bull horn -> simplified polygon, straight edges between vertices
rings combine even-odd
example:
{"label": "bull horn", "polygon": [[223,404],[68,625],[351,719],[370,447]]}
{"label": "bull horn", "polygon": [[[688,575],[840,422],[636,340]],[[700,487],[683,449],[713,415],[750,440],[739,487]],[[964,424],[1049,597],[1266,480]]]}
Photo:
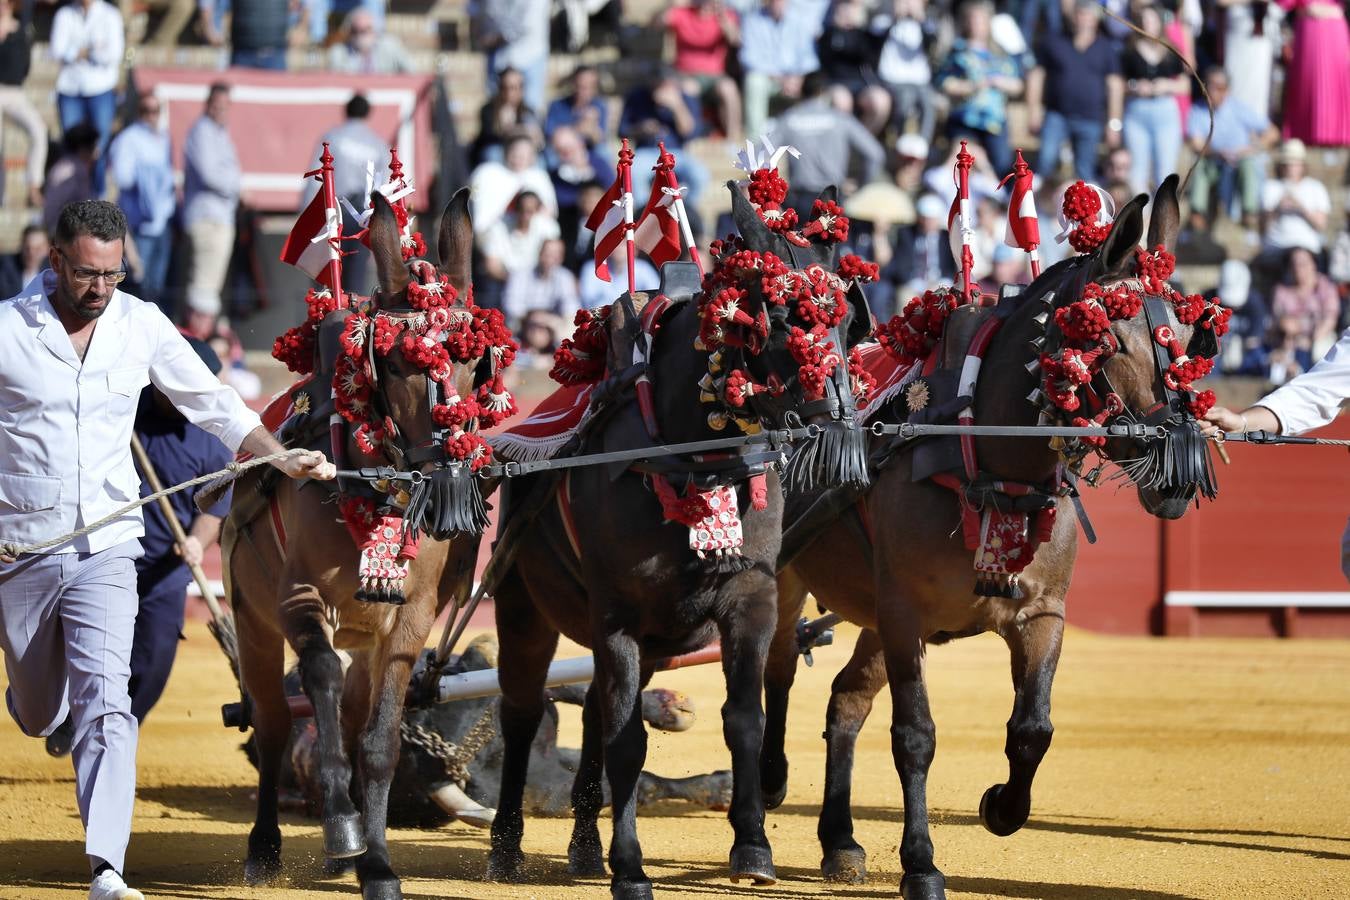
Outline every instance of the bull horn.
{"label": "bull horn", "polygon": [[431,793],[431,798],[438,807],[459,821],[480,828],[489,828],[495,819],[496,809],[484,807],[471,799],[455,783],[447,783]]}

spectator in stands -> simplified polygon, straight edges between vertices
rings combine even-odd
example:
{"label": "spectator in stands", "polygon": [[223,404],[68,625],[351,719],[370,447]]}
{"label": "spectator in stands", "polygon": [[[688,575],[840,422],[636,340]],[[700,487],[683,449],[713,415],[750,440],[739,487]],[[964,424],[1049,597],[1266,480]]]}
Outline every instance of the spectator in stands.
{"label": "spectator in stands", "polygon": [[817,54],[827,83],[845,88],[851,96],[856,115],[872,134],[880,134],[889,122],[891,115],[891,95],[882,85],[876,69],[884,35],[869,29],[868,11],[861,0],[839,0],[832,8],[828,21],[817,43]]}
{"label": "spectator in stands", "polygon": [[[163,9],[163,17],[152,35],[147,35],[144,44],[166,47],[171,47],[177,44],[184,30],[191,20],[195,7],[194,0],[146,0],[145,5],[151,9],[158,8]],[[137,4],[129,0],[118,0],[124,20],[130,21]]]}
{"label": "spectator in stands", "polygon": [[584,183],[579,187],[577,207],[579,215],[574,234],[563,233],[568,242],[566,254],[568,268],[574,272],[581,272],[583,267],[593,257],[594,232],[584,226],[589,214],[601,200],[613,176],[606,172],[606,179],[603,183],[599,180]]}
{"label": "spectator in stands", "polygon": [[485,235],[490,227],[501,219],[513,199],[522,191],[528,191],[540,198],[549,217],[556,217],[557,201],[552,182],[546,170],[540,165],[533,136],[525,133],[517,133],[507,138],[503,162],[486,162],[476,168],[470,177],[472,216],[475,233]]}
{"label": "spectator in stands", "polygon": [[525,101],[525,83],[523,73],[514,69],[507,69],[500,73],[496,91],[481,108],[479,132],[472,149],[472,158],[475,165],[490,161],[501,161],[504,151],[504,146],[508,137],[523,134],[529,136],[536,151],[543,148],[543,134],[537,114]]}
{"label": "spectator in stands", "polygon": [[1328,275],[1341,286],[1350,286],[1350,209],[1346,209],[1346,217],[1341,228],[1331,241],[1328,256]]}
{"label": "spectator in stands", "polygon": [[50,45],[51,56],[61,65],[56,82],[58,116],[63,133],[80,123],[88,123],[98,135],[92,183],[95,197],[102,197],[105,187],[105,167],[103,158],[112,128],[116,107],[116,92],[124,48],[123,21],[118,9],[104,0],[78,0],[57,10],[53,21]]}
{"label": "spectator in stands", "polygon": [[603,180],[610,175],[614,167],[593,150],[589,150],[580,134],[571,127],[561,126],[553,132],[550,143],[549,174],[555,191],[558,208],[558,220],[564,242],[569,248],[575,244],[580,223],[590,214],[591,209],[583,209],[581,205],[582,188],[586,185]]}
{"label": "spectator in stands", "polygon": [[[999,193],[1002,175],[994,169],[982,146],[977,143],[967,145],[973,161],[969,177],[971,197],[977,200],[981,196]],[[952,141],[946,157],[927,169],[923,177],[923,188],[940,197],[953,197],[956,189],[952,178],[960,147],[959,142]]]}
{"label": "spectator in stands", "polygon": [[748,138],[757,141],[764,133],[771,101],[780,96],[793,100],[799,98],[803,77],[819,67],[814,42],[820,31],[821,21],[810,13],[816,7],[805,4],[797,5],[785,0],[763,0],[762,4],[743,18],[742,41],[739,57],[744,73],[745,126]]}
{"label": "spectator in stands", "polygon": [[955,277],[956,268],[949,243],[946,221],[949,204],[933,194],[925,194],[917,203],[918,220],[914,225],[901,228],[890,261],[882,272],[882,280],[890,289],[890,297],[883,298],[881,307],[874,310],[880,319],[897,312],[910,297],[922,294],[926,290],[943,284],[950,285]]}
{"label": "spectator in stands", "polygon": [[975,212],[974,221],[975,231],[972,276],[976,281],[982,281],[988,278],[993,270],[997,248],[1006,245],[1004,240],[1007,226],[1007,210],[996,195],[983,195],[975,203]]}
{"label": "spectator in stands", "polygon": [[1128,180],[1116,180],[1112,181],[1103,179],[1105,181],[1104,188],[1112,200],[1116,209],[1122,209],[1138,192]]}
{"label": "spectator in stands", "polygon": [[708,171],[693,154],[679,154],[685,142],[696,136],[700,126],[700,109],[697,98],[683,94],[678,76],[671,69],[663,69],[650,84],[636,87],[625,96],[619,128],[620,133],[632,139],[634,152],[632,178],[635,203],[643,203],[648,195],[653,174],[652,169],[658,159],[660,142],[677,157],[677,175],[681,185],[688,188],[687,205],[692,215],[708,179]]}
{"label": "spectator in stands", "polygon": [[1028,255],[1024,252],[1001,241],[992,249],[991,268],[988,278],[988,291],[996,295],[1003,285],[1026,285],[1031,281]]}
{"label": "spectator in stands", "polygon": [[1127,145],[1121,144],[1108,150],[1101,164],[1101,181],[1105,184],[1124,182],[1130,185],[1132,189],[1143,190],[1133,184],[1132,180],[1134,172],[1134,156]]}
{"label": "spectator in stands", "polygon": [[1138,13],[1139,25],[1144,34],[1131,34],[1121,61],[1126,93],[1123,120],[1123,138],[1134,162],[1129,182],[1137,190],[1151,193],[1166,176],[1175,172],[1182,144],[1183,121],[1175,98],[1180,93],[1189,91],[1189,83],[1180,60],[1176,54],[1160,43],[1163,26],[1161,11],[1155,6],[1146,5]]}
{"label": "spectator in stands", "polygon": [[1313,146],[1350,147],[1350,79],[1347,75],[1347,62],[1350,58],[1350,33],[1341,3],[1330,0],[1277,0],[1278,4],[1294,16],[1294,36],[1292,49],[1286,69],[1283,134]]}
{"label": "spectator in stands", "polygon": [[18,253],[0,257],[0,300],[17,296],[36,276],[49,267],[50,240],[44,228],[37,224],[30,224],[23,229]]}
{"label": "spectator in stands", "polygon": [[699,97],[702,102],[714,101],[720,131],[731,142],[740,143],[743,119],[740,91],[735,81],[727,74],[728,53],[741,44],[739,16],[722,0],[689,0],[672,6],[663,13],[664,24],[674,44],[673,67],[685,80],[684,93]]}
{"label": "spectator in stands", "polygon": [[1222,263],[1217,289],[1205,293],[1206,299],[1216,299],[1233,312],[1229,322],[1229,330],[1221,344],[1220,369],[1224,375],[1265,375],[1269,370],[1269,349],[1265,346],[1272,326],[1269,306],[1261,293],[1252,286],[1252,274],[1246,263],[1231,258]]}
{"label": "spectator in stands", "polygon": [[342,40],[329,48],[328,65],[333,71],[352,74],[396,74],[411,71],[405,48],[397,37],[380,31],[375,18],[370,11],[364,8],[357,8],[349,13],[342,29]]}
{"label": "spectator in stands", "polygon": [[567,127],[584,138],[589,147],[594,148],[606,141],[609,135],[608,120],[608,108],[604,98],[600,96],[600,86],[599,73],[593,66],[583,65],[575,68],[569,78],[570,94],[553,100],[548,107],[544,128],[546,136],[551,140],[558,128]]}
{"label": "spectator in stands", "polygon": [[1285,372],[1287,378],[1307,369],[1334,344],[1341,313],[1339,295],[1328,277],[1317,270],[1315,256],[1304,248],[1296,248],[1289,253],[1285,281],[1275,287],[1272,302],[1272,311],[1278,336],[1272,354],[1272,382],[1281,383],[1286,379],[1274,377],[1280,372]]}
{"label": "spectator in stands", "polygon": [[[1255,241],[1256,216],[1259,206],[1263,154],[1277,139],[1278,133],[1263,114],[1249,108],[1228,93],[1228,77],[1221,68],[1214,67],[1206,73],[1206,86],[1214,112],[1199,105],[1192,109],[1187,129],[1189,143],[1195,152],[1203,155],[1192,177],[1190,195],[1192,228],[1198,231],[1208,231],[1211,193],[1217,185],[1221,201],[1226,203],[1235,185],[1239,195],[1243,221],[1251,239]],[[1213,119],[1212,138],[1207,148],[1205,142]]]}
{"label": "spectator in stands", "polygon": [[905,134],[896,140],[896,156],[894,180],[899,188],[912,195],[917,195],[922,189],[923,174],[927,166],[930,149],[929,143],[919,134]]}
{"label": "spectator in stands", "polygon": [[579,291],[576,277],[564,267],[565,246],[562,240],[550,237],[542,243],[536,263],[528,268],[511,272],[507,281],[502,307],[509,326],[519,333],[528,314],[542,312],[554,320],[554,332],[563,332],[579,307]]}
{"label": "spectator in stands", "polygon": [[526,189],[515,196],[506,214],[485,231],[483,245],[483,269],[486,279],[475,279],[475,294],[496,297],[491,305],[500,307],[504,301],[504,288],[514,274],[526,272],[538,265],[541,249],[546,241],[559,239],[560,232],[557,221],[537,194]]}
{"label": "spectator in stands", "polygon": [[1118,46],[1108,37],[1100,33],[1100,6],[1093,0],[1076,0],[1072,9],[1072,34],[1048,33],[1036,49],[1037,65],[1028,78],[1029,126],[1042,139],[1036,171],[1043,177],[1052,177],[1058,172],[1063,145],[1070,144],[1076,177],[1085,181],[1094,179],[1098,148],[1104,139],[1112,148],[1121,142],[1123,87]]}
{"label": "spectator in stands", "polygon": [[120,132],[109,147],[109,162],[113,180],[118,192],[118,204],[126,215],[131,242],[139,262],[138,295],[155,303],[172,317],[172,302],[164,290],[173,238],[171,221],[177,205],[176,188],[168,132],[161,127],[161,104],[153,93],[140,96],[137,119]]}
{"label": "spectator in stands", "polygon": [[877,15],[871,26],[876,30],[885,30],[877,67],[878,77],[892,95],[892,122],[902,133],[908,130],[913,119],[914,128],[925,141],[933,140],[936,121],[936,106],[932,86],[932,72],[929,61],[929,52],[936,38],[937,25],[928,15],[926,0],[892,0],[891,15]]}
{"label": "spectator in stands", "polygon": [[474,47],[487,51],[487,73],[489,90],[497,92],[500,77],[510,68],[522,74],[524,100],[532,110],[544,109],[549,50],[550,0],[474,0],[469,4],[476,38]]}
{"label": "spectator in stands", "polygon": [[[31,50],[27,31],[14,15],[13,0],[0,0],[0,147],[4,147],[4,123],[7,118],[23,129],[27,136],[26,172],[28,189],[25,200],[30,207],[42,206],[42,190],[47,152],[47,129],[40,114],[24,93],[23,84],[30,70]],[[4,179],[0,177],[0,205],[4,200]]]}
{"label": "spectator in stands", "polygon": [[49,234],[54,232],[62,209],[69,203],[97,198],[93,183],[93,174],[99,142],[99,134],[92,124],[84,121],[70,127],[63,137],[63,153],[51,167],[47,175],[44,197],[43,224]]}
{"label": "spectator in stands", "polygon": [[223,47],[226,43],[225,31],[231,6],[231,0],[198,0],[198,30],[202,38],[211,47]]}
{"label": "spectator in stands", "polygon": [[[1063,13],[1061,0],[1022,0],[1018,25],[1027,40],[1035,43],[1041,33],[1061,33],[1063,29]],[[1041,26],[1043,18],[1045,27],[1042,31]]]}
{"label": "spectator in stands", "polygon": [[571,321],[564,321],[543,310],[532,310],[526,314],[516,334],[520,349],[513,367],[548,370],[553,366],[553,355],[563,338],[571,333],[574,329]]}
{"label": "spectator in stands", "polygon": [[1283,13],[1278,4],[1269,0],[1218,0],[1223,12],[1224,32],[1223,36],[1224,68],[1230,80],[1230,93],[1249,108],[1263,114],[1270,115],[1274,64],[1283,47],[1281,28]]}
{"label": "spectator in stands", "polygon": [[1025,60],[1009,56],[991,40],[990,23],[995,9],[989,0],[969,0],[960,10],[960,36],[939,68],[934,85],[949,98],[952,104],[947,124],[947,136],[954,140],[965,138],[983,147],[996,172],[1005,173],[1012,169],[1012,156],[1007,137],[1007,107],[1009,99],[1023,93]]}
{"label": "spectator in stands", "polygon": [[[323,134],[310,159],[316,160],[321,157],[324,143],[328,144],[333,160],[335,192],[338,198],[345,199],[353,209],[360,211],[369,206],[369,189],[386,181],[390,142],[375,132],[368,124],[371,106],[364,94],[356,93],[346,105],[344,121]],[[370,259],[370,250],[354,242],[346,248],[355,252],[343,259],[343,289],[364,294],[370,287],[367,276]],[[301,209],[308,204],[321,187],[315,179],[305,179]],[[373,178],[368,181],[368,172],[373,172]]]}
{"label": "spectator in stands", "polygon": [[236,216],[241,190],[241,170],[236,150],[227,126],[230,107],[230,87],[218,81],[210,87],[204,113],[189,130],[184,150],[184,207],[183,224],[191,244],[191,260],[188,278],[189,303],[195,306],[215,306],[218,315],[221,296],[234,246]]}
{"label": "spectator in stands", "polygon": [[[628,288],[626,249],[621,245],[608,259],[608,269],[612,278],[608,282],[601,280],[595,273],[593,257],[589,255],[582,265],[579,278],[581,307],[588,310],[611,303]],[[656,269],[641,253],[635,257],[634,282],[637,291],[657,291],[660,286],[660,276]]]}
{"label": "spectator in stands", "polygon": [[385,31],[385,12],[386,0],[291,0],[292,8],[298,3],[303,8],[308,43],[314,46],[325,46],[330,43],[330,28],[334,23],[334,19],[349,20],[351,13],[361,9],[370,16],[374,33],[383,35]]}
{"label": "spectator in stands", "polygon": [[850,175],[852,164],[856,159],[862,174],[861,183],[869,183],[879,176],[885,161],[885,149],[859,120],[836,109],[824,93],[825,83],[824,72],[810,74],[804,81],[803,100],[780,115],[773,133],[775,144],[795,146],[800,152],[800,158],[789,157],[789,183],[791,187],[787,204],[804,217],[809,216],[811,203],[821,190],[831,185],[839,187],[844,194],[851,194],[856,187]]}
{"label": "spectator in stands", "polygon": [[1267,180],[1262,189],[1261,202],[1263,225],[1263,252],[1281,254],[1295,247],[1301,247],[1316,255],[1323,251],[1323,235],[1328,225],[1331,203],[1328,191],[1322,183],[1306,174],[1306,147],[1295,137],[1284,142],[1277,158],[1277,178]]}
{"label": "spectator in stands", "polygon": [[269,70],[285,70],[290,20],[287,0],[229,0],[231,7],[230,61],[232,66]]}

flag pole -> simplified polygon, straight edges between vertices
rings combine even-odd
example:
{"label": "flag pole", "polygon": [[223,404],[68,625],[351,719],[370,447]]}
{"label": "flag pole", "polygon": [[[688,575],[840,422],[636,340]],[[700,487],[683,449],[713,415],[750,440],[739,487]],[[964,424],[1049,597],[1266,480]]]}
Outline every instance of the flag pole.
{"label": "flag pole", "polygon": [[[1015,181],[1025,177],[1031,179],[1032,173],[1029,166],[1024,159],[1020,147],[1016,152],[1015,166],[1013,175]],[[1029,257],[1031,273],[1033,280],[1039,276],[1041,271],[1038,247],[1039,243],[1032,243],[1029,248],[1023,248]]]}
{"label": "flag pole", "polygon": [[958,179],[958,191],[962,238],[961,266],[962,270],[962,293],[963,303],[970,303],[972,298],[973,240],[973,229],[969,228],[970,216],[969,171],[973,165],[974,160],[967,148],[967,141],[961,140],[956,164]]}
{"label": "flag pole", "polygon": [[681,236],[702,277],[704,270],[698,249],[695,243],[677,176],[675,172],[675,161],[673,155],[668,152],[662,140],[658,145],[660,149],[660,155],[654,171],[667,172],[671,189],[675,191],[672,204],[681,230]]}
{"label": "flag pole", "polygon": [[634,154],[628,145],[628,139],[624,137],[619,156],[619,171],[622,180],[625,223],[625,231],[627,262],[628,290],[630,294],[636,293],[635,282],[635,230],[631,171]]}
{"label": "flag pole", "polygon": [[[328,142],[324,142],[321,158],[321,167],[319,171],[325,203],[326,227],[328,220],[328,211],[338,209],[333,174],[333,158],[330,152]],[[339,224],[339,236],[329,240],[338,252],[328,264],[329,281],[340,304],[344,296],[342,289],[342,275],[340,233]]]}

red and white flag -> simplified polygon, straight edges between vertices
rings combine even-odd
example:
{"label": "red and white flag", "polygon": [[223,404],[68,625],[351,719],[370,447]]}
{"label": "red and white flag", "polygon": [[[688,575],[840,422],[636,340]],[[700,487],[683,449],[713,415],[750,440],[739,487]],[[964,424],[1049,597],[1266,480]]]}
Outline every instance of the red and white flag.
{"label": "red and white flag", "polygon": [[594,256],[596,276],[607,282],[611,280],[607,262],[609,258],[625,239],[626,223],[631,222],[633,217],[632,210],[633,204],[631,192],[624,190],[622,173],[620,174],[601,199],[586,221],[586,227],[595,234]]}
{"label": "red and white flag", "polygon": [[341,218],[337,208],[326,206],[324,192],[320,190],[298,218],[281,251],[281,260],[304,271],[317,281],[337,292],[341,285],[331,284],[332,263],[340,258],[338,247]]}
{"label": "red and white flag", "polygon": [[667,262],[679,259],[682,254],[680,210],[682,195],[686,189],[678,187],[674,176],[673,159],[669,168],[657,167],[653,180],[651,194],[638,222],[635,235],[636,247],[646,253],[657,268]]}
{"label": "red and white flag", "polygon": [[974,246],[974,229],[969,216],[969,200],[963,201],[958,190],[950,209],[947,222],[949,245],[957,272],[962,271],[963,257],[963,246]]}
{"label": "red and white flag", "polygon": [[1034,193],[1034,175],[1023,159],[1019,149],[1017,156],[1015,169],[1004,181],[1012,180],[1013,185],[1009,208],[1005,244],[1031,253],[1041,242]]}

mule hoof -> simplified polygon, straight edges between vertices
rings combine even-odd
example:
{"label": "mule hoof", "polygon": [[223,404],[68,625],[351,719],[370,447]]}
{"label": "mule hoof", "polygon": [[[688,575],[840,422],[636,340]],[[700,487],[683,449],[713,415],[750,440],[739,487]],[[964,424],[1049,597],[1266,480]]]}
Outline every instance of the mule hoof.
{"label": "mule hoof", "polygon": [[342,859],[359,856],[366,851],[366,844],[363,833],[361,817],[355,813],[337,815],[326,818],[323,825],[324,837],[324,852],[326,857],[333,859]]}
{"label": "mule hoof", "polygon": [[900,890],[903,900],[945,900],[945,878],[939,871],[920,875],[906,875],[901,878]]}
{"label": "mule hoof", "polygon": [[321,863],[323,875],[330,878],[342,876],[352,871],[356,868],[356,857],[334,858],[329,858],[325,857]]}
{"label": "mule hoof", "polygon": [[733,883],[738,883],[743,880],[749,880],[756,886],[771,885],[777,883],[777,878],[770,847],[747,846],[733,847],[730,856],[730,878]]}
{"label": "mule hoof", "polygon": [[1018,831],[1025,824],[1029,810],[1014,813],[1010,815],[1004,810],[1001,802],[1006,785],[1000,784],[989,787],[983,795],[979,807],[979,817],[985,828],[996,836],[1007,837]]}
{"label": "mule hoof", "polygon": [[602,849],[598,843],[578,843],[574,842],[569,847],[568,855],[569,859],[568,870],[570,874],[585,877],[605,876],[608,872],[603,858]]}
{"label": "mule hoof", "polygon": [[500,852],[495,850],[490,853],[485,877],[487,881],[515,883],[523,881],[524,854],[518,850],[507,852]]}
{"label": "mule hoof", "polygon": [[645,879],[633,881],[616,879],[611,885],[611,892],[612,900],[653,900],[652,881]]}
{"label": "mule hoof", "polygon": [[822,860],[821,871],[823,878],[829,883],[859,885],[866,883],[866,851],[858,845],[828,851]]}
{"label": "mule hoof", "polygon": [[254,887],[266,885],[275,880],[280,876],[282,869],[280,856],[278,852],[274,855],[249,855],[244,864],[244,875],[246,883],[250,886]]}
{"label": "mule hoof", "polygon": [[361,885],[362,900],[403,900],[400,881],[396,878],[386,878],[368,881]]}

